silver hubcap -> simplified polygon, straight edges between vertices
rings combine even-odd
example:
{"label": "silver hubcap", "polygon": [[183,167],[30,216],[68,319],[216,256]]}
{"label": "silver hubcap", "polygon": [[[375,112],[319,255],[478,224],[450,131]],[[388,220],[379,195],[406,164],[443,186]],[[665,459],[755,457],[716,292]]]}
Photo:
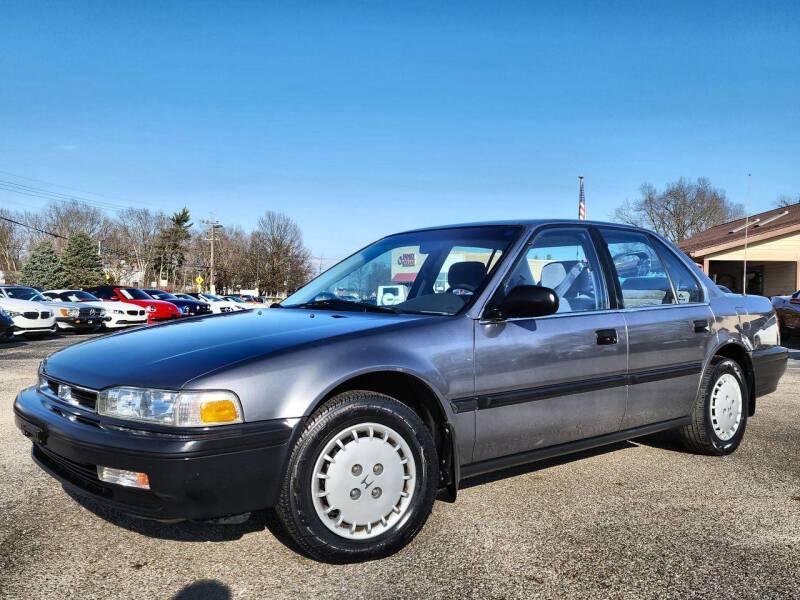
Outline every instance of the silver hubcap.
{"label": "silver hubcap", "polygon": [[716,381],[711,394],[710,411],[712,427],[718,438],[724,441],[730,440],[736,433],[741,422],[743,406],[741,386],[736,378],[729,373],[725,373]]}
{"label": "silver hubcap", "polygon": [[408,443],[393,429],[377,423],[363,423],[340,431],[327,443],[316,460],[312,478],[312,498],[317,515],[325,526],[339,536],[351,539],[367,539],[381,534],[400,520],[406,512],[413,497],[416,478],[416,464]]}

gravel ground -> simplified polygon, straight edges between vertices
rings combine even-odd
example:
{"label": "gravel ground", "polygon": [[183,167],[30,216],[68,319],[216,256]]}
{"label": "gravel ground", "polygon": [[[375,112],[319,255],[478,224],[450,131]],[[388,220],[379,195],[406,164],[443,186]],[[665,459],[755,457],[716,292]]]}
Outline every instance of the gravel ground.
{"label": "gravel ground", "polygon": [[188,523],[168,525],[135,520],[72,497],[33,464],[29,456],[30,444],[13,426],[12,402],[18,390],[33,383],[39,360],[56,349],[91,336],[63,336],[57,339],[0,345],[0,478],[0,598],[15,598],[147,598],[349,598],[634,598],[800,598],[800,397],[800,350],[792,351],[790,367],[777,392],[761,399],[739,451],[726,458],[696,456],[657,439],[646,439],[509,471],[468,483],[455,504],[437,502],[425,528],[411,545],[390,559],[349,566],[322,565],[295,554],[276,538],[269,514],[255,514],[245,525],[229,526]]}

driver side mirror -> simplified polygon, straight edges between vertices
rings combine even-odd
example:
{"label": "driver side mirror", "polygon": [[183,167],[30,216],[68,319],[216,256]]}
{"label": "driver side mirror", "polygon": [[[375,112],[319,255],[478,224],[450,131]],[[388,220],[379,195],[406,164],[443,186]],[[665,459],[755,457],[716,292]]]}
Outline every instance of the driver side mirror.
{"label": "driver side mirror", "polygon": [[511,290],[499,304],[487,311],[488,318],[500,320],[511,318],[530,318],[550,315],[556,313],[559,307],[559,299],[556,293],[550,288],[540,286],[524,285],[518,285]]}

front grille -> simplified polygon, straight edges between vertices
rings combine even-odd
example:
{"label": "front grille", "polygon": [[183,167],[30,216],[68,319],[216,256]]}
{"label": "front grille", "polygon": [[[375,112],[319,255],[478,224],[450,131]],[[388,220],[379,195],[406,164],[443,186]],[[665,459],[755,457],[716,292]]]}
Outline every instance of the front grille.
{"label": "front grille", "polygon": [[127,314],[130,315],[134,316],[139,315],[144,313],[144,311],[131,310],[127,310]]}
{"label": "front grille", "polygon": [[80,316],[83,317],[96,316],[100,314],[100,309],[92,308],[80,308],[79,313]]}
{"label": "front grille", "polygon": [[51,315],[51,313],[46,311],[42,312],[41,313],[41,317],[42,319],[46,319],[50,317]]}
{"label": "front grille", "polygon": [[31,311],[27,311],[29,312],[24,312],[23,315],[26,319],[30,319],[35,320],[33,319],[38,319],[39,315],[39,313]]}
{"label": "front grille", "polygon": [[50,389],[54,395],[59,396],[62,386],[71,388],[71,393],[72,403],[92,411],[96,411],[97,396],[97,392],[72,386],[68,384],[60,382],[54,379],[46,378]]}

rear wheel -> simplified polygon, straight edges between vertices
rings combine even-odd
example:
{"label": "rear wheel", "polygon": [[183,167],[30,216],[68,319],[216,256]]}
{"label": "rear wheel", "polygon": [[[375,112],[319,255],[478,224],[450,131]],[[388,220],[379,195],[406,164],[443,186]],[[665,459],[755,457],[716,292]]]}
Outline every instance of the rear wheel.
{"label": "rear wheel", "polygon": [[680,437],[688,449],[704,454],[725,455],[734,452],[740,444],[746,427],[748,407],[747,387],[741,367],[733,360],[722,357],[714,357],[704,373],[690,423],[680,429]]}
{"label": "rear wheel", "polygon": [[280,501],[276,511],[286,531],[295,543],[316,559],[331,562],[354,562],[382,557],[395,552],[410,542],[423,526],[431,510],[438,482],[438,463],[432,433],[409,407],[388,396],[369,392],[348,392],[335,397],[310,418],[293,450],[283,482]]}

